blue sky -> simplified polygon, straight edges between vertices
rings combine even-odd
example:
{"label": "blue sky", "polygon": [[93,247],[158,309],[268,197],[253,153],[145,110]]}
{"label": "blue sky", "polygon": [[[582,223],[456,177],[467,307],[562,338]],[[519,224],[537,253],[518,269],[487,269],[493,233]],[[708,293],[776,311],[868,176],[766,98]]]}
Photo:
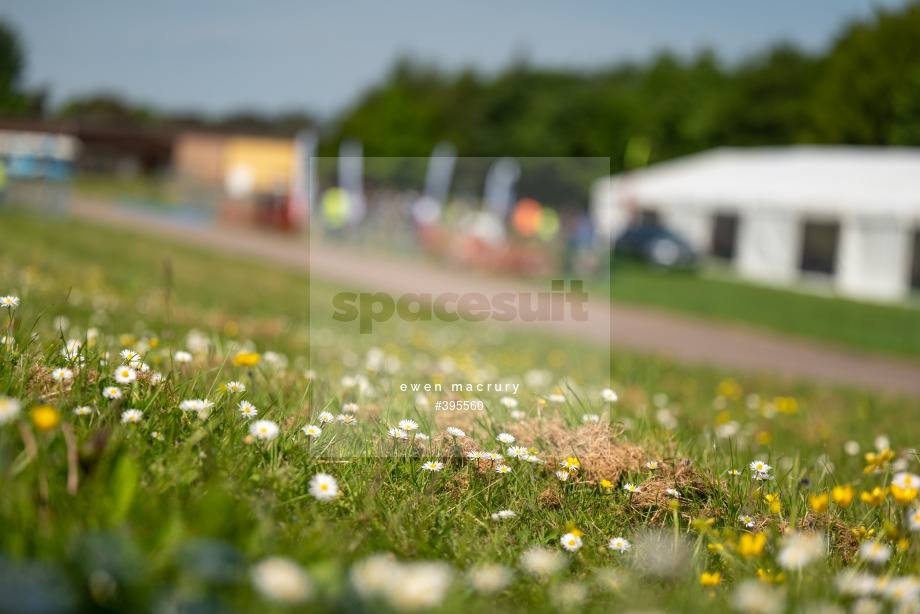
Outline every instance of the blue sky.
{"label": "blue sky", "polygon": [[49,87],[54,104],[73,95],[105,90],[172,110],[184,109],[218,113],[244,108],[265,110],[306,109],[327,116],[355,100],[362,90],[382,78],[397,56],[409,54],[451,69],[470,65],[489,72],[502,68],[518,57],[527,57],[532,64],[592,68],[627,59],[642,59],[663,48],[689,54],[708,45],[729,61],[736,61],[778,40],[792,41],[811,51],[826,48],[849,20],[870,15],[875,7],[900,7],[906,0],[628,0],[472,0],[451,3],[428,0],[395,0],[383,2],[280,0],[259,3],[230,0],[159,1],[146,3],[85,0],[21,0],[0,8],[0,15],[18,27],[28,54],[27,85]]}

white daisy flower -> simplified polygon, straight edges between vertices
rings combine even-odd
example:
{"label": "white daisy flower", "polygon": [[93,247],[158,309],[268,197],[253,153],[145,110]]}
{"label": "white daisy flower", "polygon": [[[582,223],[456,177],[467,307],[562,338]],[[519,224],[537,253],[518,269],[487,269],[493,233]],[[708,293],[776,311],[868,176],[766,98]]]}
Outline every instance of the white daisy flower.
{"label": "white daisy flower", "polygon": [[879,565],[888,561],[892,554],[892,549],[880,540],[867,540],[862,543],[857,551],[860,558],[872,564]]}
{"label": "white daisy flower", "polygon": [[255,406],[251,403],[247,401],[243,400],[238,403],[238,410],[243,416],[247,418],[251,418],[257,416],[258,412]]}
{"label": "white daisy flower", "polygon": [[676,499],[679,499],[681,495],[680,495],[679,491],[673,488],[667,488],[665,492],[669,495]]}
{"label": "white daisy flower", "polygon": [[784,538],[782,546],[777,555],[777,562],[783,569],[796,571],[800,570],[812,562],[825,556],[826,550],[824,541],[821,535],[808,532],[798,532],[790,534]]}
{"label": "white daisy flower", "polygon": [[496,564],[484,564],[473,568],[468,574],[468,580],[473,590],[481,595],[492,595],[498,593],[508,587],[513,579],[513,572],[506,567]]}
{"label": "white daisy flower", "polygon": [[729,476],[734,477],[741,475],[741,471],[736,469],[729,469],[727,472]]}
{"label": "white daisy flower", "polygon": [[393,427],[388,430],[388,436],[398,439],[408,439],[408,433],[405,431],[397,427]]}
{"label": "white daisy flower", "polygon": [[752,471],[760,473],[766,473],[770,471],[772,467],[764,462],[765,461],[756,460],[751,462],[749,466]]}
{"label": "white daisy flower", "polygon": [[511,409],[518,407],[518,401],[512,397],[506,397],[508,396],[500,398],[500,403],[505,407]]}
{"label": "white daisy flower", "polygon": [[656,470],[660,467],[657,461],[650,461],[646,463],[646,467],[651,470]]}
{"label": "white daisy flower", "polygon": [[740,515],[738,518],[741,523],[747,528],[752,528],[755,526],[755,522],[753,518],[747,515]]}
{"label": "white daisy flower", "polygon": [[399,422],[398,425],[399,428],[407,432],[410,432],[418,429],[418,424],[414,421],[410,419],[404,419]]}
{"label": "white daisy flower", "polygon": [[556,471],[555,474],[557,478],[561,481],[568,481],[571,475],[568,471]]}
{"label": "white daisy flower", "polygon": [[199,411],[202,405],[200,399],[187,399],[180,402],[178,406],[180,410],[185,411]]}
{"label": "white daisy flower", "polygon": [[342,409],[343,413],[350,414],[354,414],[359,408],[358,404],[351,402],[352,403],[347,403],[343,405]]}
{"label": "white daisy flower", "polygon": [[313,591],[313,585],[307,573],[296,563],[290,559],[275,556],[264,559],[252,567],[250,575],[255,590],[266,600],[284,605],[295,605],[304,603],[312,597]]}
{"label": "white daisy flower", "polygon": [[485,453],[486,458],[487,458],[492,461],[500,461],[504,459],[503,455],[493,451],[489,451],[491,452]]}
{"label": "white daisy flower", "polygon": [[228,393],[232,393],[245,392],[247,389],[244,383],[237,381],[231,381],[226,384],[226,389]]}
{"label": "white daisy flower", "polygon": [[122,391],[118,388],[113,386],[109,386],[104,388],[102,393],[105,398],[113,400],[120,399],[123,395]]}
{"label": "white daisy flower", "polygon": [[467,436],[463,430],[452,426],[450,426],[445,429],[447,433],[457,438],[461,438]]}
{"label": "white daisy flower", "polygon": [[18,297],[10,295],[6,296],[0,297],[0,307],[11,309],[18,307],[20,300]]}
{"label": "white daisy flower", "polygon": [[318,473],[312,477],[309,483],[309,493],[318,500],[325,501],[333,499],[339,495],[339,487],[334,477],[325,473]]}
{"label": "white daisy flower", "polygon": [[582,422],[586,424],[593,423],[600,423],[600,416],[597,414],[584,414],[582,417]]}
{"label": "white daisy flower", "polygon": [[555,574],[559,572],[566,566],[567,562],[566,558],[558,552],[551,551],[541,546],[535,546],[522,553],[520,560],[521,566],[529,573],[538,577],[547,577]]}
{"label": "white daisy flower", "polygon": [[415,439],[421,441],[426,441],[430,440],[430,436],[426,434],[420,433],[415,434]]}
{"label": "white daisy flower", "polygon": [[909,531],[913,532],[920,532],[920,510],[914,509],[908,516]]}
{"label": "white daisy flower", "polygon": [[192,362],[192,354],[186,351],[177,351],[174,357],[176,362],[182,364],[186,364]]}
{"label": "white daisy flower", "polygon": [[321,423],[327,424],[333,422],[335,418],[334,418],[333,414],[327,411],[322,411],[318,418]]}
{"label": "white daisy flower", "polygon": [[529,454],[522,458],[528,462],[536,464],[546,464],[547,461],[540,459],[537,455],[533,454]]}
{"label": "white daisy flower", "polygon": [[467,458],[471,459],[472,460],[478,460],[484,458],[485,454],[481,451],[471,451],[467,453]]}
{"label": "white daisy flower", "polygon": [[444,466],[443,462],[431,461],[423,464],[422,469],[427,471],[438,472],[442,470]]}
{"label": "white daisy flower", "polygon": [[0,425],[2,425],[12,421],[20,414],[21,409],[21,405],[18,399],[12,397],[0,396]]}
{"label": "white daisy flower", "polygon": [[74,409],[73,414],[82,416],[84,415],[88,415],[92,413],[92,409],[88,406],[81,406]]}
{"label": "white daisy flower", "polygon": [[582,542],[581,538],[577,536],[572,533],[566,533],[560,540],[560,542],[565,549],[571,552],[575,552],[582,547]]}
{"label": "white daisy flower", "polygon": [[501,510],[497,512],[490,515],[493,520],[506,519],[511,519],[516,517],[516,513],[511,510]]}
{"label": "white daisy flower", "polygon": [[920,476],[909,472],[900,472],[893,475],[891,482],[892,485],[895,485],[902,489],[920,489]]}
{"label": "white daisy flower", "polygon": [[607,402],[616,402],[618,399],[616,392],[609,388],[605,389],[601,392],[602,399]]}
{"label": "white daisy flower", "polygon": [[501,433],[495,438],[499,441],[503,443],[509,444],[514,442],[516,438],[512,435],[507,433]]}
{"label": "white daisy flower", "polygon": [[638,486],[631,483],[628,483],[624,484],[623,488],[626,492],[633,493],[637,493],[641,492],[641,488]]}
{"label": "white daisy flower", "polygon": [[496,473],[502,474],[509,473],[512,471],[510,467],[506,465],[499,465],[494,468]]}
{"label": "white daisy flower", "polygon": [[120,353],[124,363],[129,364],[133,364],[137,363],[141,361],[141,355],[137,352],[130,349],[123,349]]}
{"label": "white daisy flower", "polygon": [[137,376],[135,370],[128,366],[121,366],[114,373],[114,377],[117,383],[122,384],[128,384],[136,381]]}
{"label": "white daisy flower", "polygon": [[523,411],[519,410],[515,410],[510,413],[512,419],[519,421],[523,421],[526,417],[526,413]]}
{"label": "white daisy flower", "polygon": [[75,340],[71,340],[61,349],[61,355],[67,360],[72,362],[80,360],[81,342]]}
{"label": "white daisy flower", "polygon": [[121,415],[121,423],[137,423],[141,421],[143,416],[143,412],[139,410],[133,409],[124,411]]}
{"label": "white daisy flower", "polygon": [[57,368],[52,371],[52,378],[56,381],[64,381],[72,379],[74,376],[73,370],[66,368]]}
{"label": "white daisy flower", "polygon": [[353,425],[357,423],[356,419],[353,415],[347,414],[339,414],[336,418],[336,420],[344,424],[349,425]]}
{"label": "white daisy flower", "polygon": [[280,429],[276,423],[268,420],[257,420],[250,425],[249,432],[251,435],[259,439],[268,440],[272,440],[278,436]]}
{"label": "white daisy flower", "polygon": [[616,537],[611,539],[608,545],[609,549],[619,552],[624,552],[628,551],[631,547],[631,543],[622,537]]}
{"label": "white daisy flower", "polygon": [[562,404],[560,403],[565,403],[566,399],[564,395],[558,394],[551,394],[548,396],[548,400],[553,403]]}
{"label": "white daisy flower", "polygon": [[514,458],[520,458],[524,457],[528,455],[528,448],[521,446],[511,446],[507,451],[508,455]]}
{"label": "white daisy flower", "polygon": [[147,380],[151,385],[155,385],[160,383],[164,379],[161,373],[154,371],[148,375]]}
{"label": "white daisy flower", "polygon": [[158,431],[152,431],[151,436],[154,439],[158,441],[164,441],[165,439],[163,435]]}
{"label": "white daisy flower", "polygon": [[319,426],[309,425],[302,428],[303,433],[306,435],[313,438],[319,437],[322,433],[322,430]]}

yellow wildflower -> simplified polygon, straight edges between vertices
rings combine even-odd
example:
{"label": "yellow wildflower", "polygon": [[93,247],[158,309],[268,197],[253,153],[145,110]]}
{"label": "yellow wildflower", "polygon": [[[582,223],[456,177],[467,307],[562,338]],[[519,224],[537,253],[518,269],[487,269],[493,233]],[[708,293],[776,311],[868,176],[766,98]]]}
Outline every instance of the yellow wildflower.
{"label": "yellow wildflower", "polygon": [[877,507],[883,502],[889,492],[889,488],[883,489],[879,487],[875,487],[871,492],[863,491],[860,496],[860,499],[870,507]]}
{"label": "yellow wildflower", "polygon": [[882,469],[886,467],[890,461],[894,459],[895,453],[886,448],[878,453],[871,452],[864,455],[867,465],[864,469],[864,473],[868,474]]}
{"label": "yellow wildflower", "polygon": [[916,488],[902,488],[895,484],[891,484],[890,491],[893,499],[899,504],[903,506],[909,505],[920,493]]}
{"label": "yellow wildflower", "polygon": [[781,510],[781,499],[779,493],[775,493],[773,494],[768,494],[764,495],[764,501],[770,505],[770,511],[774,514],[778,514]]}
{"label": "yellow wildflower", "polygon": [[811,508],[815,514],[822,514],[828,509],[830,500],[828,493],[823,493],[819,495],[809,495],[809,503]]}
{"label": "yellow wildflower", "polygon": [[53,407],[49,405],[41,405],[33,407],[30,411],[30,417],[33,424],[38,431],[44,433],[52,430],[60,424],[61,418],[60,413]]}
{"label": "yellow wildflower", "polygon": [[234,357],[233,362],[235,366],[249,367],[253,366],[259,362],[260,358],[260,354],[253,352],[240,352]]}
{"label": "yellow wildflower", "polygon": [[762,552],[766,543],[766,535],[763,533],[749,534],[751,533],[743,533],[735,550],[742,556],[747,557],[752,557],[759,556]]}
{"label": "yellow wildflower", "polygon": [[856,492],[854,488],[848,484],[841,486],[836,486],[832,488],[831,495],[835,503],[842,508],[848,508],[851,504],[855,496]]}
{"label": "yellow wildflower", "polygon": [[713,573],[703,572],[700,577],[700,583],[702,586],[711,587],[716,586],[720,583],[721,579],[721,574],[718,572],[711,572]]}
{"label": "yellow wildflower", "polygon": [[858,541],[864,541],[864,540],[872,537],[875,533],[875,529],[869,529],[867,530],[865,526],[861,526],[857,529],[852,529],[853,534],[855,535]]}

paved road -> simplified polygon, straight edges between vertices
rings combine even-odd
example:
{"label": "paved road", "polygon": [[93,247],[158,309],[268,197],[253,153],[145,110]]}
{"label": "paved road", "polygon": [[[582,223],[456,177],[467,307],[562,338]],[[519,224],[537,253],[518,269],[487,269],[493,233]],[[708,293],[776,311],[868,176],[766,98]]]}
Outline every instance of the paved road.
{"label": "paved road", "polygon": [[[770,372],[785,377],[818,380],[912,396],[920,396],[920,365],[909,361],[868,355],[727,324],[723,324],[631,306],[590,303],[588,320],[541,321],[539,325],[549,333],[603,343],[607,330],[612,347],[647,352],[666,352],[681,362],[712,365],[742,371]],[[268,262],[311,271],[316,276],[363,288],[397,294],[424,291],[437,295],[445,292],[494,294],[500,292],[547,291],[519,280],[489,279],[415,260],[402,260],[392,257],[369,257],[340,247],[314,244],[309,249],[303,240],[273,234],[201,224],[190,226],[85,200],[77,200],[72,211],[76,216],[104,224],[191,242],[199,246],[262,259]]]}

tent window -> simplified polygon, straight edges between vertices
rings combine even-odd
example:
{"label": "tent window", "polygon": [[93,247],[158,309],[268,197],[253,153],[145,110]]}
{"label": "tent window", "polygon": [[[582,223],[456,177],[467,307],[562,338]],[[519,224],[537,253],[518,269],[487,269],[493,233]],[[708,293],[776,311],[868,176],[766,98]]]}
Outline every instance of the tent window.
{"label": "tent window", "polygon": [[911,280],[911,287],[914,288],[920,289],[920,229],[914,231],[913,252],[912,257]]}
{"label": "tent window", "polygon": [[736,248],[736,239],[738,223],[738,218],[737,214],[717,214],[714,219],[712,245],[711,250],[713,256],[729,260],[733,259]]}
{"label": "tent window", "polygon": [[812,272],[833,275],[835,271],[835,264],[839,231],[839,223],[833,222],[822,222],[806,221],[804,227],[801,262],[800,267],[803,272]]}

